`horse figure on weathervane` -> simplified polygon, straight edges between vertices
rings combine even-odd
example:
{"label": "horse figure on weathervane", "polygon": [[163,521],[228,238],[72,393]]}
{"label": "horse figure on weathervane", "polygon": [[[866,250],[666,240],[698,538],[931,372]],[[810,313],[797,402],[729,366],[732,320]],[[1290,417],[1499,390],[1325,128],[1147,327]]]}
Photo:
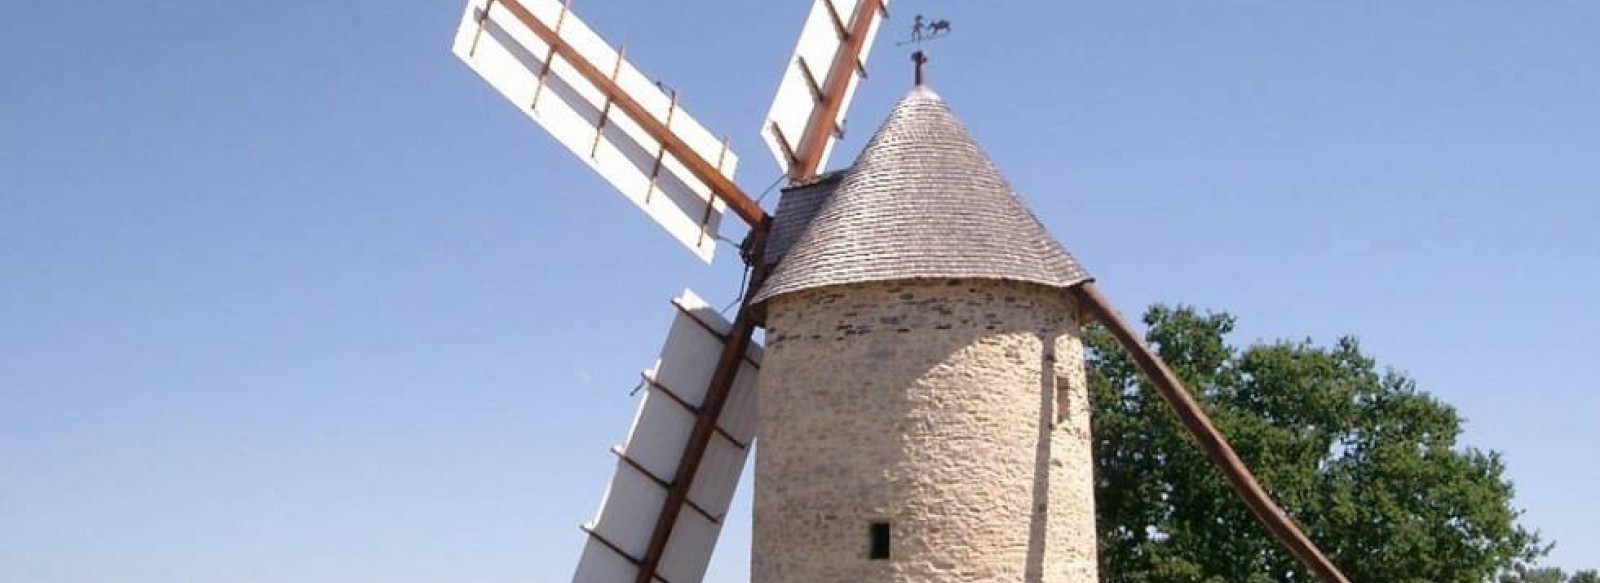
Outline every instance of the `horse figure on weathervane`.
{"label": "horse figure on weathervane", "polygon": [[920,43],[942,37],[951,33],[952,29],[950,21],[946,19],[927,20],[923,15],[919,14],[914,17],[910,40],[896,44],[897,46],[912,43]]}

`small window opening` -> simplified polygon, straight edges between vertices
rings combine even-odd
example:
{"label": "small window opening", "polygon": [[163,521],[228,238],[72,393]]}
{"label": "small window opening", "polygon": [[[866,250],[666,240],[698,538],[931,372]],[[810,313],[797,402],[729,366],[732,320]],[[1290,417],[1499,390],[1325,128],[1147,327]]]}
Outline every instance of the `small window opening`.
{"label": "small window opening", "polygon": [[1071,409],[1070,379],[1066,376],[1059,376],[1056,378],[1055,397],[1055,423],[1060,424],[1069,421]]}
{"label": "small window opening", "polygon": [[869,557],[872,560],[886,560],[890,558],[890,551],[891,531],[890,524],[885,522],[871,523],[870,532],[871,543]]}

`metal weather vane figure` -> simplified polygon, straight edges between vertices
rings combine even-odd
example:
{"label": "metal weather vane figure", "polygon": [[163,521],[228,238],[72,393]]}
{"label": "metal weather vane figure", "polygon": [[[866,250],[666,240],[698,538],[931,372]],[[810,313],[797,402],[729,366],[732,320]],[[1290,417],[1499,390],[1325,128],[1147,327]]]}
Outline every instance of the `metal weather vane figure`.
{"label": "metal weather vane figure", "polygon": [[918,44],[943,37],[951,34],[953,30],[950,21],[946,19],[927,19],[922,13],[914,16],[909,40],[900,42],[896,46],[902,46],[908,44]]}
{"label": "metal weather vane figure", "polygon": [[914,16],[909,40],[896,43],[896,47],[914,43],[919,49],[912,54],[911,59],[915,65],[915,84],[921,86],[925,84],[925,67],[929,60],[926,52],[919,47],[925,42],[938,39],[949,35],[953,30],[950,21],[946,19],[936,19],[930,20],[920,13]]}

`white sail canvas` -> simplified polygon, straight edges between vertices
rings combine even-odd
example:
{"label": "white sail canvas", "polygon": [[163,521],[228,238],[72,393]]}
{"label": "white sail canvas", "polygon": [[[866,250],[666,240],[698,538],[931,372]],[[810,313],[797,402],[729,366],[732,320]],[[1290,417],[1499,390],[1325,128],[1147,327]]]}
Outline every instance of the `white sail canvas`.
{"label": "white sail canvas", "polygon": [[[704,262],[711,262],[725,204],[713,195],[710,188],[618,107],[608,106],[608,97],[507,9],[504,0],[470,0],[466,7],[452,49],[455,55],[631,201]],[[519,0],[536,18],[597,69],[612,74],[615,85],[686,144],[696,154],[731,180],[738,157],[717,137],[680,108],[677,102],[625,59],[557,0]]]}
{"label": "white sail canvas", "polygon": [[[583,552],[573,583],[632,583],[637,574],[636,561],[644,556],[667,493],[666,485],[673,481],[718,360],[730,323],[690,290],[672,303],[678,310],[657,363],[644,374],[646,389],[626,445],[619,449],[617,468],[598,515],[586,528],[592,535]],[[701,583],[755,436],[756,392],[761,347],[752,345],[735,381],[712,438],[689,491],[689,505],[679,515],[658,570],[658,578],[668,583]]]}
{"label": "white sail canvas", "polygon": [[[815,0],[761,130],[764,141],[782,169],[788,173],[793,165],[789,150],[801,148],[800,141],[816,122],[827,125],[819,130],[829,133],[817,168],[824,168],[837,139],[833,135],[834,127],[842,127],[857,85],[882,19],[882,12],[871,7],[880,0]],[[855,70],[848,77],[843,99],[834,119],[813,120],[819,104],[819,93],[826,90],[825,84],[835,68],[838,54],[846,41],[840,29],[849,30],[858,12],[866,14],[872,19],[858,62],[845,64]],[[882,0],[884,7],[888,6],[888,0]]]}

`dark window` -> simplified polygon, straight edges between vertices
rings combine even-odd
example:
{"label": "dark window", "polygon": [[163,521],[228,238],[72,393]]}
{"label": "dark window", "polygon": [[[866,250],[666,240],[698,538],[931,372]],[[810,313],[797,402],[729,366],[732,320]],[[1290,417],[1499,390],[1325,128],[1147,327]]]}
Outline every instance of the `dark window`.
{"label": "dark window", "polygon": [[1056,413],[1054,422],[1058,425],[1069,420],[1071,409],[1071,385],[1070,378],[1066,376],[1058,376],[1056,380],[1055,403]]}
{"label": "dark window", "polygon": [[890,558],[890,536],[891,534],[890,523],[872,523],[870,528],[871,544],[869,558],[873,560],[885,560]]}

